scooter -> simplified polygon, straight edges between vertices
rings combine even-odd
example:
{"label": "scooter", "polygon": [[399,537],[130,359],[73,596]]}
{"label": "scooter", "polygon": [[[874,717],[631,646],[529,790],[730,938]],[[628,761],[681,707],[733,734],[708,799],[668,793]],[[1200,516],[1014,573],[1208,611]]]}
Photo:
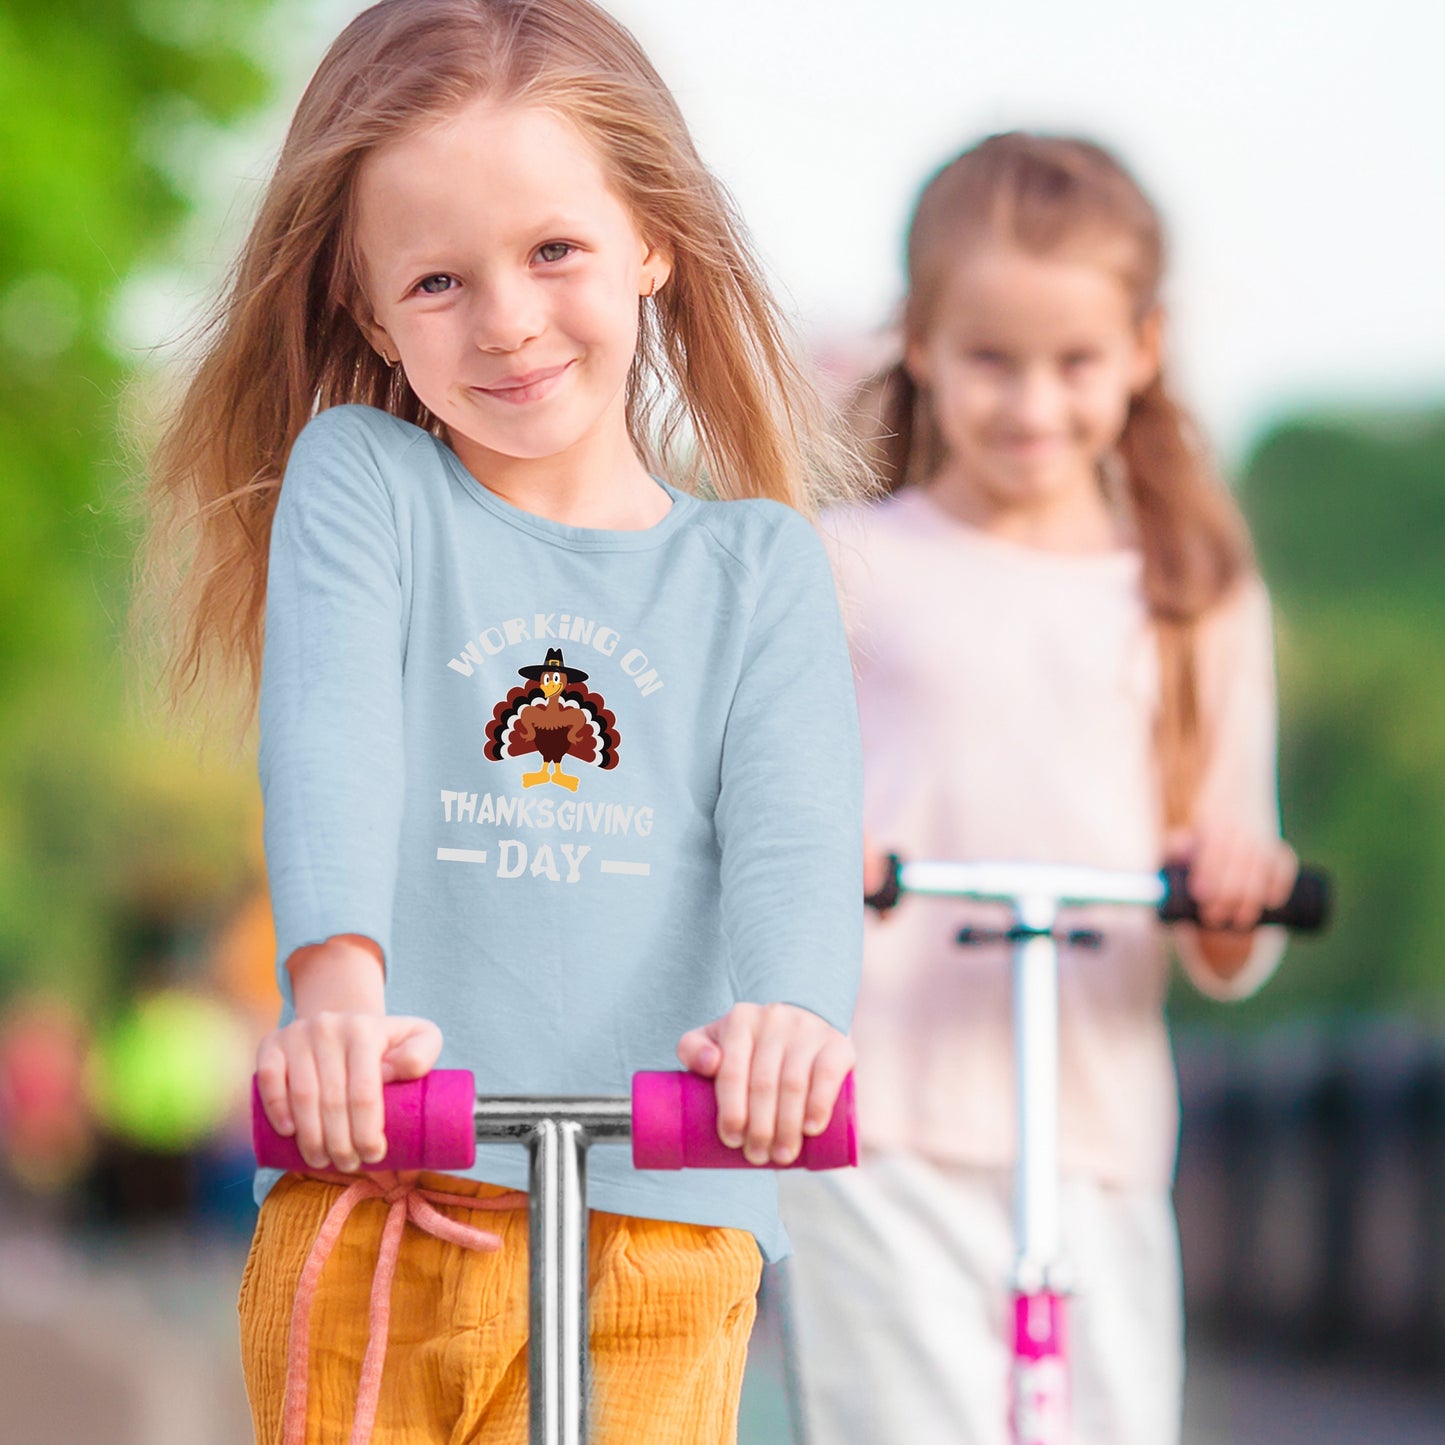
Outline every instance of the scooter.
{"label": "scooter", "polygon": [[[589,1392],[586,1161],[591,1145],[631,1143],[634,1166],[640,1169],[771,1167],[750,1165],[741,1149],[723,1146],[717,1131],[714,1082],[686,1072],[643,1072],[633,1075],[631,1097],[476,1097],[471,1071],[438,1069],[419,1079],[386,1085],[384,1092],[388,1154],[371,1170],[465,1170],[474,1164],[477,1144],[513,1143],[527,1148],[529,1157],[529,1337],[530,1445],[587,1445]],[[807,1138],[791,1168],[823,1169],[851,1166],[857,1162],[854,1084],[849,1074],[825,1131]],[[254,1079],[252,1095],[253,1146],[260,1165],[287,1170],[307,1170],[293,1137],[279,1136],[268,1121]]]}
{"label": "scooter", "polygon": [[[1060,912],[1069,907],[1110,904],[1153,908],[1163,922],[1199,921],[1184,866],[1172,866],[1156,874],[1030,863],[904,861],[890,854],[885,882],[865,901],[884,913],[910,894],[1003,903],[1012,910],[1012,925],[1000,930],[963,928],[957,936],[961,946],[1002,941],[1012,944],[1013,1011],[1019,1139],[1015,1176],[1015,1244],[1011,1426],[1014,1445],[1066,1445],[1069,1433],[1069,1384],[1067,1342],[1067,1281],[1060,1246],[1058,1003],[1058,946],[1097,946],[1098,932],[1060,927]],[[1301,868],[1291,897],[1281,908],[1267,912],[1259,921],[1304,933],[1325,927],[1331,906],[1331,881],[1321,869]]]}

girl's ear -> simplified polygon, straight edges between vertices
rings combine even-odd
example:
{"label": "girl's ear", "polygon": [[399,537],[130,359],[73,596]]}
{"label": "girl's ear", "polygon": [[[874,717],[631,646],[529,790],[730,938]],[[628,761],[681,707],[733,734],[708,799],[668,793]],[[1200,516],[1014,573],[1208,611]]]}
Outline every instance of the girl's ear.
{"label": "girl's ear", "polygon": [[1144,317],[1138,327],[1135,340],[1135,352],[1131,369],[1130,381],[1131,393],[1137,395],[1147,390],[1157,379],[1161,371],[1164,322],[1163,308],[1156,305]]}
{"label": "girl's ear", "polygon": [[904,368],[916,387],[923,389],[929,385],[929,364],[926,347],[920,337],[906,335],[902,360]]}
{"label": "girl's ear", "polygon": [[369,308],[358,308],[353,306],[347,308],[352,319],[368,344],[388,365],[394,365],[399,358],[399,351],[386,330],[370,313]]}
{"label": "girl's ear", "polygon": [[399,349],[389,339],[384,331],[379,328],[375,328],[373,334],[368,334],[367,339],[382,360],[389,366],[396,366],[400,360]]}
{"label": "girl's ear", "polygon": [[663,248],[654,246],[649,249],[643,259],[641,271],[641,279],[644,289],[639,293],[644,296],[652,296],[669,280],[673,270],[672,256]]}

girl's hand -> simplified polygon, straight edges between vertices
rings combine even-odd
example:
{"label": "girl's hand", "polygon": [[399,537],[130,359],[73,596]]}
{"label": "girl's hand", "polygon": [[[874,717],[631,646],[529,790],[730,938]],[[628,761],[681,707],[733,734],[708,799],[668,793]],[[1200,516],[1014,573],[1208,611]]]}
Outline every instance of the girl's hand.
{"label": "girl's hand", "polygon": [[790,1165],[798,1156],[805,1136],[821,1133],[830,1119],[844,1079],[856,1060],[851,1040],[809,1010],[792,1005],[739,1003],[720,1019],[684,1034],[676,1051],[685,1068],[716,1081],[719,1138],[727,1147],[741,1147],[752,1164]]}
{"label": "girl's hand", "polygon": [[1257,926],[1261,914],[1268,908],[1279,908],[1289,900],[1298,874],[1298,858],[1284,841],[1232,826],[1203,825],[1190,832],[1175,833],[1166,843],[1167,859],[1189,865],[1189,891],[1199,907],[1200,927],[1207,931],[1227,930],[1243,934]]}
{"label": "girl's hand", "polygon": [[442,1034],[436,1025],[424,1019],[365,1012],[322,1011],[269,1033],[259,1045],[256,1068],[260,1096],[271,1124],[283,1136],[295,1135],[298,1148],[309,1167],[351,1172],[386,1157],[382,1084],[424,1076],[442,1052]]}
{"label": "girl's hand", "polygon": [[863,850],[864,866],[863,889],[865,897],[871,896],[884,886],[888,876],[888,853],[880,848],[866,827],[863,832]]}

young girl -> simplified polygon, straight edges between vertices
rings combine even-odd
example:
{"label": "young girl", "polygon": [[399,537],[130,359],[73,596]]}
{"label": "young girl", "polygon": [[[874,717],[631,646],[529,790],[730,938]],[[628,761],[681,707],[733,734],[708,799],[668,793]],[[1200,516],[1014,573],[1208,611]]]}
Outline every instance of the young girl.
{"label": "young girl", "polygon": [[[525,1159],[520,1149],[484,1148],[469,1178],[356,1176],[384,1156],[381,1086],[442,1064],[473,1069],[482,1094],[625,1094],[632,1071],[681,1062],[717,1080],[720,1134],[756,1163],[788,1163],[827,1119],[851,1059],[848,1028],[859,949],[859,764],[850,668],[826,556],[806,517],[824,475],[845,486],[850,467],[784,346],[779,318],[721,189],[700,163],[671,97],[630,35],[586,0],[386,0],[353,20],[323,61],[300,106],[202,364],[157,458],[158,487],[199,527],[181,675],[193,678],[209,654],[240,668],[260,668],[260,764],[284,1014],[256,1061],[266,1112],[316,1172],[259,1178],[260,1217],[240,1296],[244,1362],[258,1441],[427,1441],[523,1441],[527,1420]],[[590,1164],[594,1427],[603,1442],[728,1441],[761,1260],[784,1247],[768,1173],[641,1175],[619,1150],[597,1150]],[[652,441],[685,433],[694,462],[663,481]],[[701,475],[717,502],[675,484]]]}
{"label": "young girl", "polygon": [[[1276,930],[1249,931],[1264,907],[1288,897],[1297,864],[1277,833],[1270,614],[1240,520],[1161,374],[1161,223],[1140,189],[1109,154],[1083,141],[1012,134],[992,137],[944,168],[924,189],[910,233],[903,361],[874,386],[880,470],[895,496],[837,516],[836,562],[855,658],[865,757],[865,820],[873,885],[880,881],[880,846],[910,858],[1034,860],[1142,870],[1187,857],[1205,926],[1173,936],[1190,979],[1211,996],[1240,997],[1260,984],[1280,956]],[[1015,1137],[1008,945],[958,948],[959,924],[1000,920],[949,901],[914,897],[867,929],[856,1026],[864,1168],[784,1183],[785,1218],[793,1235],[807,1405],[820,1442],[1001,1445],[1008,1437],[1011,1182]],[[1178,1438],[1182,1357],[1177,1247],[1169,1198],[1177,1128],[1175,1087],[1163,1016],[1167,939],[1135,909],[1101,914],[1102,949],[1063,951],[1060,964],[1061,1136],[1065,1246],[1078,1294],[1070,1314],[1074,1433],[1078,1445],[1165,1445]]]}

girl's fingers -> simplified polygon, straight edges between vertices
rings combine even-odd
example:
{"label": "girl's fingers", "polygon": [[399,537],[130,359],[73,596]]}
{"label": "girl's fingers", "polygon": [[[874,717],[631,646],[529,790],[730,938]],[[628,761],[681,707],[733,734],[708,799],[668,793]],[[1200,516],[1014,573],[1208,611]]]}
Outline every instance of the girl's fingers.
{"label": "girl's fingers", "polygon": [[1200,912],[1201,922],[1205,922],[1205,913],[1214,900],[1217,847],[1208,836],[1193,840],[1190,852],[1184,860],[1188,866],[1188,892]]}
{"label": "girl's fingers", "polygon": [[678,1046],[679,1058],[691,1068],[705,1045],[719,1056],[715,1074],[719,1139],[730,1148],[742,1147],[749,1163],[789,1165],[797,1160],[805,1136],[820,1133],[828,1124],[843,1081],[854,1062],[852,1042],[810,1011],[786,1004],[739,1004],[720,1020],[684,1035]]}
{"label": "girl's fingers", "polygon": [[1297,855],[1287,844],[1281,843],[1276,850],[1273,862],[1273,876],[1267,895],[1267,906],[1274,909],[1282,908],[1290,899],[1298,877],[1299,867]]}
{"label": "girl's fingers", "polygon": [[382,1071],[374,1037],[367,1030],[352,1031],[347,1048],[349,1123],[351,1140],[357,1156],[358,1165],[350,1167],[338,1160],[338,1166],[344,1169],[379,1162],[386,1155],[385,1116],[382,1088]]}
{"label": "girl's fingers", "polygon": [[814,1067],[820,1042],[805,1035],[796,1035],[784,1054],[777,1083],[775,1132],[771,1144],[771,1161],[782,1166],[791,1165],[800,1153],[803,1140],[805,1115],[810,1101]]}
{"label": "girl's fingers", "polygon": [[[1281,873],[1278,847],[1267,839],[1253,842],[1247,856],[1241,860],[1242,881],[1239,904],[1235,916],[1235,926],[1243,931],[1259,927],[1261,915],[1270,906],[1278,890]],[[1288,887],[1280,901],[1288,898]]]}
{"label": "girl's fingers", "polygon": [[1259,909],[1257,901],[1259,886],[1257,853],[1240,840],[1234,843],[1221,861],[1212,914],[1218,927],[1237,930],[1251,926],[1258,916]]}
{"label": "girl's fingers", "polygon": [[422,1077],[434,1067],[440,1055],[443,1044],[442,1032],[428,1020],[417,1018],[387,1019],[387,1031],[391,1036],[381,1061],[381,1076],[383,1083]]}
{"label": "girl's fingers", "polygon": [[775,1004],[770,1004],[760,1015],[753,1041],[753,1062],[747,1080],[747,1125],[743,1139],[743,1156],[753,1165],[767,1165],[777,1130],[777,1086],[783,1071],[783,1058],[788,1048],[788,1032]]}
{"label": "girl's fingers", "polygon": [[264,1039],[258,1048],[256,1070],[258,1092],[266,1117],[277,1134],[287,1138],[295,1133],[295,1125],[289,1101],[286,1057],[273,1032]]}
{"label": "girl's fingers", "polygon": [[1226,834],[1211,839],[1209,869],[1202,888],[1194,889],[1200,903],[1201,921],[1205,927],[1245,932],[1257,926],[1264,909],[1284,904],[1292,890],[1298,866],[1291,849],[1275,840],[1261,840],[1250,836]]}
{"label": "girl's fingers", "polygon": [[1199,907],[1200,923],[1205,929],[1247,931],[1257,926],[1262,911],[1283,906],[1293,891],[1298,872],[1298,860],[1292,849],[1280,839],[1262,837],[1232,828],[1207,827],[1193,839],[1189,881],[1190,893]]}
{"label": "girl's fingers", "polygon": [[320,1013],[278,1029],[264,1039],[257,1053],[258,1090],[268,1117],[279,1134],[292,1136],[308,1168],[320,1169],[332,1166],[349,1172],[382,1159],[386,1154],[384,1083],[420,1077],[429,1071],[439,1059],[443,1042],[440,1030],[430,1020],[365,1014]]}
{"label": "girl's fingers", "polygon": [[324,1014],[312,1021],[319,1097],[319,1106],[324,1157],[316,1167],[323,1167],[328,1160],[343,1172],[353,1170],[360,1166],[352,1136],[350,1114],[349,1057],[348,1039],[344,1036],[340,1020]]}
{"label": "girl's fingers", "polygon": [[296,1145],[306,1163],[313,1168],[325,1167],[326,1161],[320,1112],[318,1077],[314,1057],[308,1048],[298,1047],[288,1051],[287,1067],[289,1100],[294,1123]]}
{"label": "girl's fingers", "polygon": [[1197,837],[1194,856],[1190,862],[1189,888],[1198,907],[1201,925],[1208,929],[1221,929],[1229,926],[1236,898],[1233,877],[1236,866],[1236,838],[1228,831],[1213,829]]}
{"label": "girl's fingers", "polygon": [[722,1052],[714,1036],[716,1025],[691,1030],[682,1036],[677,1047],[677,1057],[685,1068],[704,1077],[715,1078],[722,1061]]}
{"label": "girl's fingers", "polygon": [[715,1076],[718,1113],[718,1135],[725,1146],[737,1148],[743,1145],[750,1117],[749,1090],[753,1067],[754,1035],[752,1015],[755,1011],[752,1006],[739,1005],[720,1021],[718,1042],[721,1058]]}
{"label": "girl's fingers", "polygon": [[888,875],[888,863],[886,854],[870,850],[864,853],[864,870],[863,889],[865,897],[875,894],[884,886]]}
{"label": "girl's fingers", "polygon": [[831,1119],[844,1081],[855,1062],[854,1048],[849,1038],[830,1029],[829,1037],[814,1062],[811,1071],[811,1082],[803,1125],[803,1134],[813,1136],[822,1133]]}

